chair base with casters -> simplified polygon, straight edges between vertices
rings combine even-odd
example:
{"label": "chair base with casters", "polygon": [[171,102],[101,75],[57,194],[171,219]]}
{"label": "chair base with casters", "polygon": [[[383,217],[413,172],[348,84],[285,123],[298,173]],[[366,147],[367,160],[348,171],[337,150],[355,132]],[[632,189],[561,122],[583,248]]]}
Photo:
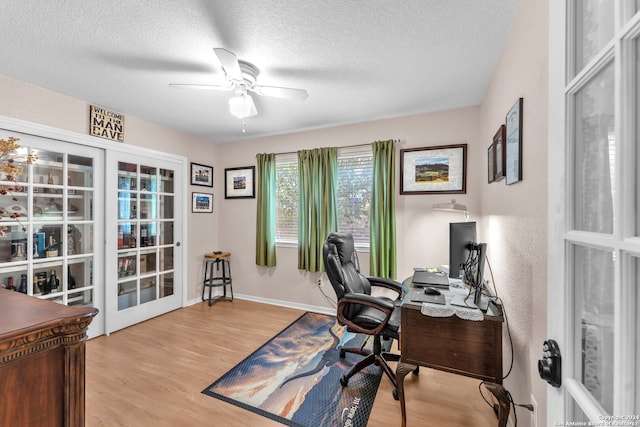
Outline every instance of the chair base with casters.
{"label": "chair base with casters", "polygon": [[365,368],[373,364],[380,367],[392,383],[394,388],[393,393],[394,398],[398,401],[397,383],[395,374],[388,365],[388,362],[396,362],[400,360],[400,355],[388,352],[382,352],[381,335],[374,335],[373,351],[362,348],[340,348],[340,357],[344,358],[346,353],[350,353],[365,356],[365,358],[356,363],[351,369],[340,378],[340,384],[346,387],[350,378]]}

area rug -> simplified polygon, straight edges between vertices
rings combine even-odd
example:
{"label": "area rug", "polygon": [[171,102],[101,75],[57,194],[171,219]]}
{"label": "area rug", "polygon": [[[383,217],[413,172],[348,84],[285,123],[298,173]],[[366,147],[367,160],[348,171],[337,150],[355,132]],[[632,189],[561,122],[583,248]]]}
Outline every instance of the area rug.
{"label": "area rug", "polygon": [[[382,374],[382,369],[372,364],[351,378],[347,387],[342,387],[339,381],[341,376],[363,357],[347,353],[344,359],[339,357],[339,347],[360,347],[368,336],[349,332],[338,324],[335,317],[307,312],[260,348],[201,392],[290,426],[309,427],[334,426],[365,426],[369,417]],[[374,340],[369,339],[367,346]]]}

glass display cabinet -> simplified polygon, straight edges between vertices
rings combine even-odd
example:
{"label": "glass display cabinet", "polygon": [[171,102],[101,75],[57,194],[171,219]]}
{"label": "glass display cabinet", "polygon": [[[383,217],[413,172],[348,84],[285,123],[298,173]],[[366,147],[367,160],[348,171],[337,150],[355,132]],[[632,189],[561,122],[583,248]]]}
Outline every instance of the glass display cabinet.
{"label": "glass display cabinet", "polygon": [[141,164],[119,161],[118,166],[117,259],[118,312],[174,295],[174,170]]}
{"label": "glass display cabinet", "polygon": [[0,226],[4,227],[4,236],[0,237],[0,286],[44,299],[72,306],[94,306],[94,229],[95,225],[94,210],[95,189],[94,185],[95,157],[70,154],[65,152],[41,150],[23,145],[23,149],[38,154],[38,162],[24,167],[22,175],[13,183],[6,181],[6,177],[0,176],[0,190],[13,189],[0,197],[0,206],[3,212]]}
{"label": "glass display cabinet", "polygon": [[0,139],[18,137],[19,155],[38,154],[35,163],[24,165],[21,175],[12,180],[0,172],[0,287],[41,299],[70,306],[89,306],[99,309],[88,330],[88,337],[94,337],[120,329],[184,306],[184,287],[186,282],[182,242],[185,230],[185,182],[186,158],[124,144],[112,145],[84,135],[0,117]]}

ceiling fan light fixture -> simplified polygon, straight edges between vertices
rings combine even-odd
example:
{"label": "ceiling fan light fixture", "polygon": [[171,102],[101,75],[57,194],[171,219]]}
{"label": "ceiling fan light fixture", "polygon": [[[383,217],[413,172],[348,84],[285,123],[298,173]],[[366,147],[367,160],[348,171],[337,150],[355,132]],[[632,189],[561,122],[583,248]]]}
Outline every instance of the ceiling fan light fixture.
{"label": "ceiling fan light fixture", "polygon": [[257,115],[257,111],[253,100],[251,96],[245,93],[243,94],[239,94],[229,99],[230,113],[234,116],[241,119]]}

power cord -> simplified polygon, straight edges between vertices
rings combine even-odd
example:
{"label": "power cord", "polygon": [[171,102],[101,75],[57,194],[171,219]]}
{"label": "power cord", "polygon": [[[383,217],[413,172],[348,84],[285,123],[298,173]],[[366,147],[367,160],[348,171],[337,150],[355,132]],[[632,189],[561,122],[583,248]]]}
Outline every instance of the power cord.
{"label": "power cord", "polygon": [[331,305],[333,308],[337,308],[337,304],[330,296],[325,293],[324,289],[321,285],[320,278],[318,288],[321,293],[325,298]]}
{"label": "power cord", "polygon": [[[511,394],[508,390],[504,389],[505,392],[510,405],[513,409],[514,423],[514,427],[517,427],[518,423],[516,407],[522,407],[532,412],[534,411],[533,405],[529,404],[521,404],[515,403]],[[486,385],[486,381],[481,381],[478,386],[479,392],[484,401],[493,409],[498,417],[498,413],[496,409],[488,400],[484,395],[482,391],[482,385]]]}
{"label": "power cord", "polygon": [[[494,295],[486,295],[491,299],[498,302],[502,308],[502,312],[505,322],[511,352],[510,365],[507,373],[503,376],[503,380],[507,378],[512,372],[514,363],[514,352],[512,336],[511,336],[508,318],[505,307],[502,300],[498,295],[493,272],[488,256],[485,258],[490,274]],[[510,404],[513,408],[514,422],[515,422],[514,427],[517,427],[517,418],[516,407],[522,407],[530,411],[534,410],[533,405],[529,404],[521,404],[515,403],[511,394],[508,390],[504,389]],[[483,381],[478,385],[480,394],[483,399],[495,412],[496,410],[494,406],[488,401],[482,392],[482,385],[486,386],[486,382]]]}
{"label": "power cord", "polygon": [[502,309],[502,313],[504,318],[508,336],[511,356],[510,359],[510,365],[507,374],[503,376],[503,380],[509,376],[512,371],[514,363],[514,353],[513,342],[512,337],[510,331],[510,327],[506,310],[502,300],[499,296],[496,288],[494,274],[488,256],[485,259],[490,273],[491,279],[491,283],[493,288],[494,296],[488,295],[488,297],[494,299],[494,301],[498,301]]}

